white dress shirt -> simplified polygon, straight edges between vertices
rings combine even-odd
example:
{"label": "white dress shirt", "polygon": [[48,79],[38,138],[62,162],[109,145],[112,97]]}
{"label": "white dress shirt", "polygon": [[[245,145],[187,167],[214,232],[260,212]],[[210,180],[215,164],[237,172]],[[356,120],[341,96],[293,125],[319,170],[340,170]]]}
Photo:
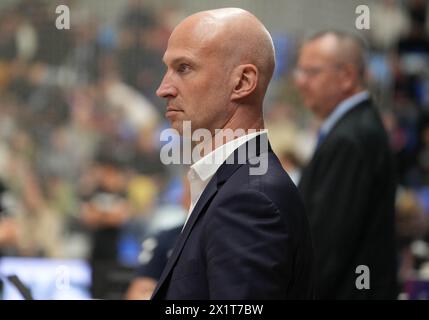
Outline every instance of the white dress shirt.
{"label": "white dress shirt", "polygon": [[200,159],[191,166],[187,175],[190,185],[191,203],[187,217],[183,228],[184,228],[193,210],[201,195],[211,179],[219,168],[236,149],[250,140],[261,134],[267,134],[267,129],[241,136],[219,147]]}

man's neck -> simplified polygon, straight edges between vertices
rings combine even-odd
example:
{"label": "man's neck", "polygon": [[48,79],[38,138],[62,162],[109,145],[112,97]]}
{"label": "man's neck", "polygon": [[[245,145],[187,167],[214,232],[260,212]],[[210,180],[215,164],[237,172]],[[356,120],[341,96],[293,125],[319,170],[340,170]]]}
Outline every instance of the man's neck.
{"label": "man's neck", "polygon": [[317,117],[320,122],[322,123],[328,119],[329,117],[338,105],[342,102],[355,95],[362,92],[367,91],[367,89],[362,86],[359,86],[354,88],[342,96],[341,99],[338,99],[337,103],[336,103],[330,108],[328,113],[323,114],[323,116],[319,116]]}
{"label": "man's neck", "polygon": [[194,147],[197,145],[201,148],[202,153],[201,156],[204,156],[216,149],[227,143],[240,137],[257,131],[261,131],[265,129],[264,123],[262,115],[256,115],[249,112],[239,112],[239,110],[247,111],[245,107],[241,108],[238,108],[234,114],[225,124],[223,128],[217,129],[212,133],[212,137],[210,141],[202,141],[203,145],[197,144]]}

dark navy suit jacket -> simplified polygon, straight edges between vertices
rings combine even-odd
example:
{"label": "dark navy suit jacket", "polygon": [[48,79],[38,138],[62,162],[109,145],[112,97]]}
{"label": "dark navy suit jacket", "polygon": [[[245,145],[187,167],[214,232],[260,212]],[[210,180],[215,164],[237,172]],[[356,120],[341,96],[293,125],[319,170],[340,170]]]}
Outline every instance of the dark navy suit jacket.
{"label": "dark navy suit jacket", "polygon": [[[230,156],[237,160],[232,165],[228,160],[220,167],[203,192],[178,240],[151,299],[307,299],[313,297],[313,281],[312,276],[313,254],[310,234],[303,203],[295,186],[270,148],[265,134],[256,138],[258,148],[248,148],[246,159],[237,164],[239,151],[248,146],[249,142],[245,143]],[[267,172],[262,175],[251,175],[249,170],[256,157],[268,164]],[[262,151],[260,139],[265,139],[268,150]]]}
{"label": "dark navy suit jacket", "polygon": [[[368,99],[351,109],[337,122],[316,151],[311,161],[303,172],[299,187],[307,209],[314,244],[315,260],[315,290],[317,298],[324,299],[395,299],[397,295],[396,281],[395,220],[394,202],[396,185],[393,159],[388,140],[382,121],[372,100]],[[360,275],[356,268],[361,265],[367,266],[370,272],[369,289],[358,289],[355,282]]]}

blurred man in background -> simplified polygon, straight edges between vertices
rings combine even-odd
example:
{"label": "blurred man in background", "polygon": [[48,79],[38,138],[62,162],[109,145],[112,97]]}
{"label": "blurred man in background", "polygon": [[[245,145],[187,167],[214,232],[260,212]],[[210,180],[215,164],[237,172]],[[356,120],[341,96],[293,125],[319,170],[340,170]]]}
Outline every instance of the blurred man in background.
{"label": "blurred man in background", "polygon": [[[137,269],[135,278],[131,282],[125,294],[125,299],[130,300],[149,300],[165,267],[174,247],[176,241],[183,228],[182,224],[159,232],[145,239],[142,244],[142,250],[139,256],[140,265]],[[182,191],[181,204],[185,212],[187,213],[190,207],[191,202],[190,193],[190,188],[188,180],[184,177]]]}
{"label": "blurred man in background", "polygon": [[175,242],[183,227],[182,225],[169,229],[163,230],[153,236],[149,237],[142,242],[142,251],[139,257],[140,263],[136,273],[136,277],[131,282],[125,295],[125,299],[130,300],[149,300],[161,276],[163,270],[166,265],[169,258],[174,247]]}
{"label": "blurred man in background", "polygon": [[107,279],[109,271],[119,267],[120,263],[120,254],[119,245],[121,233],[125,224],[130,218],[130,205],[127,198],[126,187],[126,180],[123,168],[121,162],[114,157],[109,155],[104,151],[99,154],[94,171],[95,171],[95,177],[93,185],[86,193],[82,195],[83,200],[82,205],[82,214],[81,218],[83,225],[87,227],[91,234],[92,238],[92,246],[89,259],[92,270],[92,286],[91,290],[93,298],[107,298],[109,293]]}
{"label": "blurred man in background", "polygon": [[[296,84],[302,97],[303,102],[322,123],[319,132],[316,150],[310,162],[303,172],[299,187],[307,207],[314,244],[317,280],[316,295],[323,299],[395,299],[396,280],[394,232],[394,206],[395,184],[393,163],[386,134],[374,104],[365,88],[365,52],[363,43],[357,38],[351,35],[334,31],[320,33],[305,41],[300,51],[295,76]],[[367,266],[369,270],[369,287],[359,290],[356,285],[359,274],[355,271],[359,265]]]}

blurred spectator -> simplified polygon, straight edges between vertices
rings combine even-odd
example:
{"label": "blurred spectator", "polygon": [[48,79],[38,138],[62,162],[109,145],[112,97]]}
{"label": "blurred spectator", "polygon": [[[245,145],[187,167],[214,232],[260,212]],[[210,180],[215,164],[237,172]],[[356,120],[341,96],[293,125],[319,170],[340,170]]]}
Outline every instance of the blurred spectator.
{"label": "blurred spectator", "polygon": [[418,259],[413,253],[412,246],[415,241],[422,239],[428,230],[428,224],[429,220],[427,215],[425,215],[417,194],[411,189],[400,189],[397,195],[396,204],[396,225],[398,241],[398,249],[400,261],[400,266],[398,274],[398,278],[403,285],[409,280],[415,277],[415,273],[419,266],[417,261]]}
{"label": "blurred spectator", "polygon": [[91,231],[92,239],[92,247],[89,259],[92,267],[92,293],[94,298],[103,298],[106,288],[103,282],[105,269],[109,266],[113,268],[119,264],[119,243],[121,231],[126,222],[130,219],[130,207],[127,199],[125,174],[121,165],[120,161],[107,153],[110,150],[101,150],[96,160],[95,166],[93,170],[93,180],[88,183],[92,183],[82,195],[82,223]]}
{"label": "blurred spectator", "polygon": [[34,55],[34,61],[52,66],[59,66],[64,63],[65,59],[72,48],[72,37],[71,30],[60,30],[54,27],[56,16],[51,4],[40,0],[34,1],[23,1],[21,7],[23,11],[31,20],[31,22],[35,29],[37,41],[37,48]]}
{"label": "blurred spectator", "polygon": [[0,182],[0,257],[6,253],[5,248],[12,246],[16,247],[17,243],[18,235],[17,236],[18,231],[18,227],[16,221],[9,216],[7,209],[7,188],[1,180]]}
{"label": "blurred spectator", "polygon": [[[321,122],[316,150],[310,162],[304,170],[299,185],[300,190],[307,208],[314,246],[316,271],[316,296],[322,299],[394,299],[396,295],[396,273],[394,235],[394,205],[395,185],[393,159],[386,134],[375,106],[366,90],[364,79],[365,72],[364,47],[359,39],[352,35],[335,31],[320,32],[304,42],[299,54],[296,72],[296,83],[306,107],[310,109]],[[371,290],[358,290],[356,286],[356,268],[361,265],[367,266],[371,273]]]}
{"label": "blurred spectator", "polygon": [[422,145],[417,155],[417,161],[416,166],[409,170],[406,175],[406,184],[415,188],[429,187],[429,122],[426,123],[421,132],[422,141]]}
{"label": "blurred spectator", "polygon": [[141,92],[151,100],[155,102],[155,97],[154,93],[161,79],[163,67],[160,57],[163,48],[157,47],[157,39],[159,35],[157,31],[159,27],[157,21],[155,14],[149,7],[142,2],[137,0],[130,0],[129,5],[121,20],[121,38],[118,56],[121,73],[125,82]]}
{"label": "blurred spectator", "polygon": [[375,48],[381,51],[387,50],[388,51],[392,50],[400,38],[408,31],[410,22],[407,13],[397,0],[384,0],[380,1],[377,1],[372,4],[370,9],[371,15],[371,30],[370,28],[372,44]]}
{"label": "blurred spectator", "polygon": [[131,300],[149,300],[153,292],[171,253],[175,242],[179,235],[182,229],[182,225],[171,229],[162,231],[154,237],[150,237],[144,240],[142,244],[142,251],[139,257],[140,265],[137,271],[137,277],[131,282],[124,299]]}
{"label": "blurred spectator", "polygon": [[412,22],[409,32],[402,37],[399,41],[398,46],[398,53],[401,55],[408,53],[414,53],[429,54],[429,42],[427,34],[425,33],[424,26],[416,22]]}
{"label": "blurred spectator", "polygon": [[427,18],[428,4],[426,0],[407,0],[406,5],[412,22],[425,28],[427,23]]}
{"label": "blurred spectator", "polygon": [[397,231],[399,239],[398,244],[403,247],[410,245],[412,241],[423,237],[427,231],[428,223],[429,222],[427,218],[424,214],[423,209],[419,202],[419,200],[415,193],[410,189],[400,189],[396,201],[396,207]]}
{"label": "blurred spectator", "polygon": [[19,25],[19,16],[14,9],[10,9],[4,11],[0,13],[0,61],[12,61],[17,55],[17,51],[15,34]]}
{"label": "blurred spectator", "polygon": [[[156,235],[149,237],[142,242],[142,250],[139,256],[139,260],[140,264],[137,270],[135,279],[131,282],[125,295],[125,299],[130,300],[149,300],[153,292],[165,266],[174,247],[175,242],[183,228],[182,224],[159,232]],[[190,204],[190,187],[188,179],[184,178],[182,184],[182,196],[181,203],[182,207],[187,214]]]}
{"label": "blurred spectator", "polygon": [[155,106],[150,101],[137,91],[119,80],[115,75],[107,75],[100,83],[100,87],[102,95],[108,107],[110,107],[113,112],[117,112],[123,116],[126,122],[135,133],[139,131],[141,128],[148,127],[154,128],[157,124],[159,120],[159,115]]}

